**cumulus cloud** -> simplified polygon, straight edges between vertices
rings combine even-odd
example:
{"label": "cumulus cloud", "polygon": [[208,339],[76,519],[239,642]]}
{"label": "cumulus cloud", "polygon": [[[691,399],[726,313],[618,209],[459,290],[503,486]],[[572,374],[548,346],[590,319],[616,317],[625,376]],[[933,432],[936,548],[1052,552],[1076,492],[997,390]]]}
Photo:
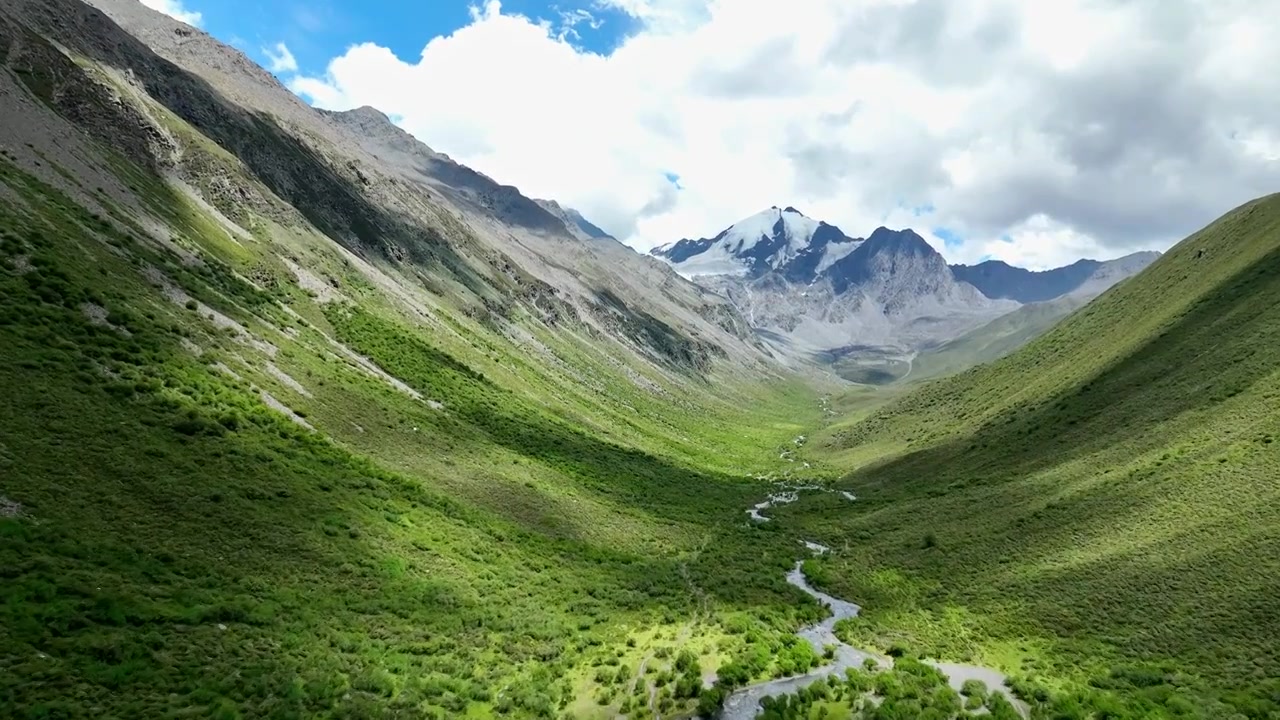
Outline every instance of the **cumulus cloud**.
{"label": "cumulus cloud", "polygon": [[202,13],[186,9],[181,0],[141,0],[143,5],[194,27],[200,27],[202,22]]}
{"label": "cumulus cloud", "polygon": [[268,60],[268,69],[273,73],[293,73],[298,71],[298,65],[294,56],[284,42],[278,42],[272,47],[262,49]]}
{"label": "cumulus cloud", "polygon": [[[640,250],[683,237],[708,236],[767,205],[794,205],[857,236],[882,225],[916,227],[953,261],[972,262],[990,256],[1034,268],[1167,246],[1242,201],[1280,189],[1280,74],[1264,71],[1280,63],[1280,0],[851,0],[804,0],[786,5],[725,0],[598,0],[597,5],[628,13],[640,28],[606,56],[582,50],[551,23],[506,12],[496,0],[488,0],[462,29],[428,40],[419,58],[401,59],[371,38],[332,60],[322,77],[297,77],[291,88],[316,105],[334,110],[373,104],[432,147],[534,196],[557,198]],[[927,229],[944,228],[963,240],[946,246]]]}

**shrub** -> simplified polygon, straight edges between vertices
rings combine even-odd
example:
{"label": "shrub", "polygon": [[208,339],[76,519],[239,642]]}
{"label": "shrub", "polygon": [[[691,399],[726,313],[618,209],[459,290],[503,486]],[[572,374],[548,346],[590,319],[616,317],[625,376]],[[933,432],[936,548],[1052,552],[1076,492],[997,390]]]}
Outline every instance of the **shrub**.
{"label": "shrub", "polygon": [[969,697],[975,697],[981,700],[986,698],[988,691],[987,686],[981,680],[973,679],[968,679],[963,682],[961,690],[962,694]]}

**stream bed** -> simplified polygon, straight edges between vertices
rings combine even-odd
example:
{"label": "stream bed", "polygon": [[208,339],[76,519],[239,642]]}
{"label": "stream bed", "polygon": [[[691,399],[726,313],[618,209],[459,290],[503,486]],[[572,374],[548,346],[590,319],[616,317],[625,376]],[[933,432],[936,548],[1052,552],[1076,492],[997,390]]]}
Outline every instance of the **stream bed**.
{"label": "stream bed", "polygon": [[[802,571],[802,561],[798,561],[786,577],[787,582],[797,587],[830,609],[832,614],[823,621],[800,629],[796,634],[810,643],[820,656],[828,644],[836,647],[833,661],[803,674],[756,683],[736,690],[726,699],[721,716],[722,720],[750,720],[758,715],[763,698],[790,695],[816,682],[823,681],[833,675],[843,676],[847,668],[862,669],[865,661],[870,658],[883,667],[892,666],[892,658],[854,647],[843,642],[834,634],[834,627],[840,620],[858,615],[860,608],[857,604],[820,592],[809,584]],[[1012,697],[1007,688],[1007,677],[994,669],[969,665],[926,661],[948,676],[949,685],[958,692],[966,680],[975,679],[984,682],[990,691],[1004,692],[1025,718],[1029,712],[1026,705]],[[746,511],[754,522],[769,522],[770,518],[759,513],[773,506],[794,502],[802,490],[823,490],[816,486],[797,486],[771,494],[768,499]],[[825,554],[830,549],[816,542],[802,541],[813,554]],[[842,493],[847,499],[854,500],[852,494]]]}

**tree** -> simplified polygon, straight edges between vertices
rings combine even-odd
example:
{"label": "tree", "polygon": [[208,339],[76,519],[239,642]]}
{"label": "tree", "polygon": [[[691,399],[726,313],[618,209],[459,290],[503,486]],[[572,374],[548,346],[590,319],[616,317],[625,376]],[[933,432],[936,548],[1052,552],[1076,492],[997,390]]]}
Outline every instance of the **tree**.
{"label": "tree", "polygon": [[699,717],[710,720],[719,717],[723,704],[727,694],[724,688],[717,684],[710,689],[702,692],[698,705],[697,712]]}

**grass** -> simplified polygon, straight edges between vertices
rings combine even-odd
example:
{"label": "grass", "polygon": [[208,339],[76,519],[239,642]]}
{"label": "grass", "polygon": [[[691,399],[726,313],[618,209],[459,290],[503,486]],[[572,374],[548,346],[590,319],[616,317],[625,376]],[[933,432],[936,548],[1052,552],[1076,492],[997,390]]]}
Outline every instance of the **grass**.
{"label": "grass", "polygon": [[1271,717],[1280,710],[1280,619],[1271,598],[1280,596],[1280,465],[1273,447],[1278,432],[1280,308],[1280,196],[1246,204],[1188,239],[1142,274],[1110,291],[1022,350],[1002,360],[911,391],[819,436],[804,451],[816,459],[853,468],[841,484],[857,494],[859,512],[851,514],[829,498],[806,498],[778,514],[839,551],[818,561],[834,594],[859,600],[866,614],[842,627],[847,638],[881,647],[898,641],[929,655],[989,663],[1020,676],[1024,694],[1061,717]]}
{"label": "grass", "polygon": [[[744,403],[719,402],[706,390],[658,394],[628,381],[590,346],[567,335],[542,335],[567,370],[527,361],[502,338],[458,318],[451,333],[415,324],[389,305],[362,301],[321,307],[275,267],[267,241],[227,243],[224,232],[175,194],[154,207],[203,261],[195,266],[134,232],[126,222],[93,217],[56,189],[4,163],[0,179],[24,201],[0,210],[2,311],[0,368],[0,494],[22,510],[0,520],[0,713],[8,717],[144,717],[173,714],[218,717],[555,717],[596,698],[597,715],[651,692],[662,715],[692,713],[697,700],[676,663],[685,653],[704,669],[763,654],[822,611],[782,580],[797,551],[776,535],[745,526],[741,513],[762,491],[746,474],[776,465],[776,449],[818,416],[816,397],[797,383],[741,385]],[[234,321],[251,339],[165,297],[143,277],[146,265],[159,269],[198,303]],[[444,407],[435,410],[342,359],[335,341],[360,353]],[[318,430],[312,432],[262,404],[265,389]],[[606,394],[575,387],[575,371],[610,378]],[[87,302],[107,309],[107,324],[96,324],[81,308]],[[771,659],[752,671],[765,676],[785,671]],[[359,287],[351,273],[335,266],[345,288]]]}

